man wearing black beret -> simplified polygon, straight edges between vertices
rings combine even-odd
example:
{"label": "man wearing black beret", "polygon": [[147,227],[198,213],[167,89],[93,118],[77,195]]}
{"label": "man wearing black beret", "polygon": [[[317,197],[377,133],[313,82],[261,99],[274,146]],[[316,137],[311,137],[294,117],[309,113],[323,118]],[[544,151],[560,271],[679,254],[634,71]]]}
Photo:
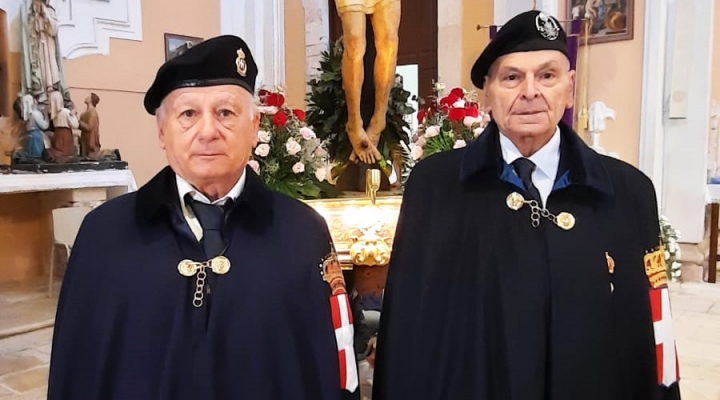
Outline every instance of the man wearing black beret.
{"label": "man wearing black beret", "polygon": [[136,192],[112,200],[91,212],[84,220],[67,267],[58,306],[49,376],[48,400],[244,400],[338,400],[359,397],[357,369],[353,348],[353,327],[343,277],[324,218],[304,204],[269,190],[247,164],[257,138],[260,116],[254,102],[255,81],[258,70],[249,47],[236,36],[222,36],[202,42],[162,66],[145,97],[144,106],[157,120],[159,142],[170,164]]}
{"label": "man wearing black beret", "polygon": [[573,104],[575,73],[570,68],[563,29],[554,17],[532,10],[516,16],[503,26],[472,67],[472,82],[484,91],[485,103],[494,118],[482,135],[467,147],[431,156],[415,166],[405,190],[389,271],[377,345],[373,400],[411,399],[416,400],[679,400],[678,367],[672,329],[664,251],[660,244],[656,195],[651,181],[637,169],[621,161],[594,153],[561,117]]}

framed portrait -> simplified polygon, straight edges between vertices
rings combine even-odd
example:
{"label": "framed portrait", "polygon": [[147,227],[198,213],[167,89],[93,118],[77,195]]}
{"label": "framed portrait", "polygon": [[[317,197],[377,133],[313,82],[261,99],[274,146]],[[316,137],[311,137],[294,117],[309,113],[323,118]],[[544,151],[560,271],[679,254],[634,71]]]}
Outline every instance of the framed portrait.
{"label": "framed portrait", "polygon": [[589,31],[588,44],[601,43],[633,39],[634,0],[567,0],[568,19],[586,19]]}
{"label": "framed portrait", "polygon": [[203,41],[203,38],[180,35],[174,34],[166,33],[164,34],[165,50],[165,60],[167,61],[183,53],[195,45]]}

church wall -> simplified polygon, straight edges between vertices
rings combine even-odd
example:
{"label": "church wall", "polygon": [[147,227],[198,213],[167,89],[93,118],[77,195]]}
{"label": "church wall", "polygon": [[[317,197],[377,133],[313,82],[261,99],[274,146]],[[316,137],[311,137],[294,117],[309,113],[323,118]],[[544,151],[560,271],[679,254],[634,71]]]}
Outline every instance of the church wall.
{"label": "church wall", "polygon": [[[99,95],[100,136],[102,148],[118,148],[123,158],[127,161],[139,185],[143,184],[167,163],[158,145],[154,116],[147,115],[142,105],[144,93],[152,82],[158,67],[164,62],[164,32],[207,38],[220,34],[218,0],[200,2],[189,0],[144,0],[142,4],[142,41],[111,39],[109,55],[91,55],[64,61],[65,77],[78,113],[85,109],[83,99],[92,91]],[[38,276],[47,270],[52,240],[50,210],[56,205],[55,196],[37,193],[0,195],[0,259],[4,260],[0,268],[0,281],[23,280]],[[9,53],[9,68],[11,94],[19,91],[20,53]],[[8,21],[10,26],[17,26],[17,21]],[[11,29],[10,34],[17,34]]]}
{"label": "church wall", "polygon": [[[601,144],[609,152],[616,152],[622,160],[637,166],[639,157],[641,102],[642,94],[644,10],[645,0],[635,0],[634,33],[632,40],[594,44],[590,45],[589,55],[588,88],[587,104],[597,101],[602,101],[610,108],[616,111],[616,120],[606,120],[607,129],[601,134]],[[566,15],[566,2],[561,0],[559,5],[560,15]],[[589,140],[589,134],[583,134],[584,139]]]}

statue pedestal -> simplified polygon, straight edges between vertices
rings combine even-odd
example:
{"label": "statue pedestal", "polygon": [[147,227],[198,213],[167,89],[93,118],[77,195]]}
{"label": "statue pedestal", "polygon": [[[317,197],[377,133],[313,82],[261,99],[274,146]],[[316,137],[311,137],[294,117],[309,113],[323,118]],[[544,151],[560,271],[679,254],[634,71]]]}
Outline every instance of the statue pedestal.
{"label": "statue pedestal", "polygon": [[109,170],[42,174],[24,173],[0,174],[0,261],[0,283],[11,281],[26,281],[43,275],[49,266],[51,250],[53,245],[52,218],[52,209],[71,206],[96,206],[111,198],[136,190],[137,186],[132,173],[128,170]]}

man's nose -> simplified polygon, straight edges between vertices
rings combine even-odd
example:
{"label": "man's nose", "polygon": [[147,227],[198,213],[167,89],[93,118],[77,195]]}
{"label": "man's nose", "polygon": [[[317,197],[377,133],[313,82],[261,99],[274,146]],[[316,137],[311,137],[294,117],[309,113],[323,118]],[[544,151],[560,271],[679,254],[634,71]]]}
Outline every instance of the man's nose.
{"label": "man's nose", "polygon": [[529,74],[524,80],[521,87],[521,93],[524,98],[529,99],[533,99],[539,96],[539,91],[537,87],[537,81],[535,75]]}
{"label": "man's nose", "polygon": [[212,112],[205,112],[197,122],[198,135],[201,139],[206,140],[211,140],[219,136],[219,131],[216,120]]}

